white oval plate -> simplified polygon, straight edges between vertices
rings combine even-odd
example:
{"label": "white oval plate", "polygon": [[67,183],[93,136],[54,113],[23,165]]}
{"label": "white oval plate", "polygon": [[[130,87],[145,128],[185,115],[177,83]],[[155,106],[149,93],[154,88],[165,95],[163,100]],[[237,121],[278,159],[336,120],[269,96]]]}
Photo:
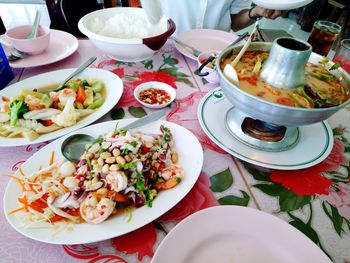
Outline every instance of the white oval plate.
{"label": "white oval plate", "polygon": [[290,149],[278,152],[270,152],[261,150],[251,147],[235,138],[226,128],[226,114],[233,106],[224,96],[220,87],[209,92],[206,96],[202,98],[197,110],[198,119],[203,130],[210,139],[222,149],[240,159],[253,164],[268,168],[286,170],[291,170],[302,169],[316,165],[325,159],[330,153],[333,147],[333,135],[332,130],[326,121],[310,125],[300,126],[299,129],[300,137],[297,145]]}
{"label": "white oval plate", "polygon": [[287,262],[310,263],[308,262],[331,263],[330,259],[308,237],[286,222],[274,216],[256,209],[237,206],[216,206],[199,211],[184,220],[174,227],[167,235],[158,248],[153,258],[152,263],[166,263],[188,262],[195,263],[218,262],[267,262],[272,263]]}
{"label": "white oval plate", "polygon": [[266,9],[282,10],[286,10],[295,9],[306,5],[312,2],[314,0],[286,0],[280,1],[282,0],[252,0],[252,2],[261,7],[268,8]]}
{"label": "white oval plate", "polygon": [[[72,231],[61,231],[57,234],[57,229],[50,227],[45,227],[23,228],[24,212],[20,212],[10,215],[9,212],[19,207],[17,200],[21,192],[21,187],[15,180],[11,180],[8,184],[5,191],[3,202],[4,212],[8,221],[15,230],[24,235],[35,240],[55,244],[78,244],[95,242],[108,239],[122,235],[137,229],[151,222],[166,212],[178,203],[191,189],[197,180],[201,170],[203,162],[203,153],[202,148],[197,138],[188,130],[174,123],[163,121],[157,121],[139,128],[133,129],[148,133],[160,133],[159,127],[162,124],[166,125],[171,131],[174,137],[174,146],[179,155],[179,165],[183,168],[185,173],[184,178],[179,185],[172,189],[161,192],[154,201],[152,208],[145,206],[133,210],[131,220],[127,222],[127,214],[112,217],[100,224],[96,225],[90,225],[86,223],[73,225]],[[37,170],[39,166],[43,167],[48,165],[52,151],[55,151],[55,161],[63,158],[59,148],[66,137],[73,134],[80,133],[87,134],[98,137],[102,131],[106,132],[114,130],[117,123],[121,128],[135,119],[124,119],[126,120],[111,121],[89,126],[58,139],[44,147],[36,153],[23,164],[21,168],[26,176]],[[16,176],[21,177],[20,173],[17,171]],[[46,223],[41,226],[47,226]]]}
{"label": "white oval plate", "polygon": [[[47,134],[43,134],[34,141],[30,141],[24,138],[12,138],[0,137],[0,147],[15,146],[28,145],[45,141],[51,140],[83,127],[95,121],[101,117],[114,107],[120,99],[123,92],[123,84],[120,78],[116,75],[106,70],[90,68],[88,68],[74,78],[90,78],[100,80],[105,83],[106,93],[106,99],[102,106],[93,113],[75,124],[75,125],[58,130]],[[10,98],[11,96],[15,96],[19,94],[21,89],[32,89],[59,83],[76,69],[63,69],[42,74],[25,79],[6,88],[0,91],[0,96],[4,96]]]}

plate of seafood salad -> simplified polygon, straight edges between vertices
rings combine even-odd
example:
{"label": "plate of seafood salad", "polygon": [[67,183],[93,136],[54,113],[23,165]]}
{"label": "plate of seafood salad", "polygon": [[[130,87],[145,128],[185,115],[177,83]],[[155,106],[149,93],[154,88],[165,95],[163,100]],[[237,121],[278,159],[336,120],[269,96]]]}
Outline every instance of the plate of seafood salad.
{"label": "plate of seafood salad", "polygon": [[0,91],[0,146],[16,146],[37,143],[53,139],[85,126],[91,123],[101,117],[111,109],[119,100],[123,91],[123,86],[122,82],[118,76],[106,70],[98,69],[88,68],[70,81],[60,90],[54,91],[59,85],[74,69],[65,69],[42,74],[23,80]]}
{"label": "plate of seafood salad", "polygon": [[[20,233],[30,238],[47,243],[60,244],[76,244],[96,242],[125,234],[150,223],[173,207],[191,190],[201,171],[203,160],[202,148],[198,140],[190,131],[174,123],[163,121],[158,121],[133,130],[117,129],[133,121],[133,119],[106,122],[86,127],[70,134],[89,134],[97,139],[85,147],[87,148],[76,163],[65,160],[59,149],[68,135],[62,137],[42,148],[24,163],[20,169],[12,176],[4,195],[4,212],[9,223]],[[100,130],[111,131],[101,135]]]}

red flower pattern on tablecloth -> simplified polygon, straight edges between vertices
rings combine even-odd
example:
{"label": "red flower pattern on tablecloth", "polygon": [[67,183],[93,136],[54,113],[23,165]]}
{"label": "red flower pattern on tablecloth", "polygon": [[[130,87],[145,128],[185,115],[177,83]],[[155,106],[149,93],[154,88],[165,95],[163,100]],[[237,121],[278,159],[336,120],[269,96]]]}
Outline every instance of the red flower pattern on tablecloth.
{"label": "red flower pattern on tablecloth", "polygon": [[153,224],[147,224],[147,225],[130,233],[124,235],[113,239],[112,243],[118,251],[123,252],[127,254],[133,254],[137,253],[138,260],[142,260],[146,256],[152,257],[154,254],[153,247],[156,241],[157,236],[155,228]]}
{"label": "red flower pattern on tablecloth", "polygon": [[114,59],[103,59],[97,64],[97,68],[103,68],[115,65],[116,64],[116,60]]}
{"label": "red flower pattern on tablecloth", "polygon": [[105,262],[124,263],[128,263],[126,260],[117,255],[100,255],[99,250],[99,249],[96,245],[95,247],[82,244],[80,245],[63,245],[63,248],[67,254],[75,258],[83,260],[90,260],[87,262],[92,263]]}
{"label": "red flower pattern on tablecloth", "polygon": [[338,183],[337,187],[338,189],[337,191],[333,190],[330,191],[328,195],[321,195],[320,198],[321,200],[326,201],[335,207],[338,208],[339,214],[348,219],[350,219],[350,185],[342,183]]}
{"label": "red flower pattern on tablecloth", "polygon": [[124,68],[117,68],[110,71],[112,72],[121,78],[124,76]]}
{"label": "red flower pattern on tablecloth", "polygon": [[348,161],[345,156],[344,153],[344,145],[340,140],[336,139],[334,139],[334,144],[332,150],[330,154],[321,164],[324,165],[325,169],[324,171],[328,171],[328,172],[332,171],[336,171],[339,167],[339,165],[348,163]]}
{"label": "red flower pattern on tablecloth", "polygon": [[282,184],[286,188],[298,195],[313,195],[317,194],[322,195],[327,195],[330,191],[330,187],[334,183],[329,179],[322,175],[322,172],[327,172],[336,171],[340,165],[348,162],[344,155],[344,147],[342,143],[338,140],[334,138],[334,145],[332,150],[330,154],[323,162],[310,168],[299,170],[291,171],[273,170],[271,176],[270,174],[270,179],[274,182]]}
{"label": "red flower pattern on tablecloth", "polygon": [[140,73],[135,76],[140,80],[133,81],[133,85],[136,86],[142,83],[150,81],[157,81],[166,83],[176,89],[176,84],[174,83],[178,80],[176,78],[164,72],[158,71],[159,72],[154,72],[147,71]]}
{"label": "red flower pattern on tablecloth", "polygon": [[202,172],[196,183],[190,192],[173,208],[158,219],[160,221],[174,221],[177,223],[194,213],[200,210],[213,206],[219,205],[218,201],[215,198],[210,188],[210,182],[208,177]]}

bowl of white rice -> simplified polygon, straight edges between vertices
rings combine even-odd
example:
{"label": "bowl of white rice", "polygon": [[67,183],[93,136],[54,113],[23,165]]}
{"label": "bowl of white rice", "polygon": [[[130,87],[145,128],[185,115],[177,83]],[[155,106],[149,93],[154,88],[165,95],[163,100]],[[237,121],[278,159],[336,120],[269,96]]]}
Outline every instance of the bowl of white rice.
{"label": "bowl of white rice", "polygon": [[174,32],[176,27],[174,22],[170,19],[164,16],[162,18],[158,24],[154,25],[149,22],[143,8],[138,8],[117,7],[98,10],[90,13],[81,18],[78,24],[79,30],[90,39],[95,46],[100,49],[113,58],[121,61],[130,62],[141,61],[152,57],[156,51],[160,49]]}

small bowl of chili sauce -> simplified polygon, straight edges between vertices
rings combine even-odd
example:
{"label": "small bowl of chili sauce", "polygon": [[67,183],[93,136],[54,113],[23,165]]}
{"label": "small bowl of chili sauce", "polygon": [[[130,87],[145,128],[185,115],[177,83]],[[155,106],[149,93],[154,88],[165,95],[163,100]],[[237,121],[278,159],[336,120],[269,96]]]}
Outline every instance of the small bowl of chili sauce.
{"label": "small bowl of chili sauce", "polygon": [[152,81],[150,82],[146,82],[141,84],[136,87],[134,91],[134,95],[138,102],[139,102],[144,106],[150,108],[157,109],[162,108],[167,106],[175,99],[176,95],[175,89],[169,85],[165,83],[161,82]]}

